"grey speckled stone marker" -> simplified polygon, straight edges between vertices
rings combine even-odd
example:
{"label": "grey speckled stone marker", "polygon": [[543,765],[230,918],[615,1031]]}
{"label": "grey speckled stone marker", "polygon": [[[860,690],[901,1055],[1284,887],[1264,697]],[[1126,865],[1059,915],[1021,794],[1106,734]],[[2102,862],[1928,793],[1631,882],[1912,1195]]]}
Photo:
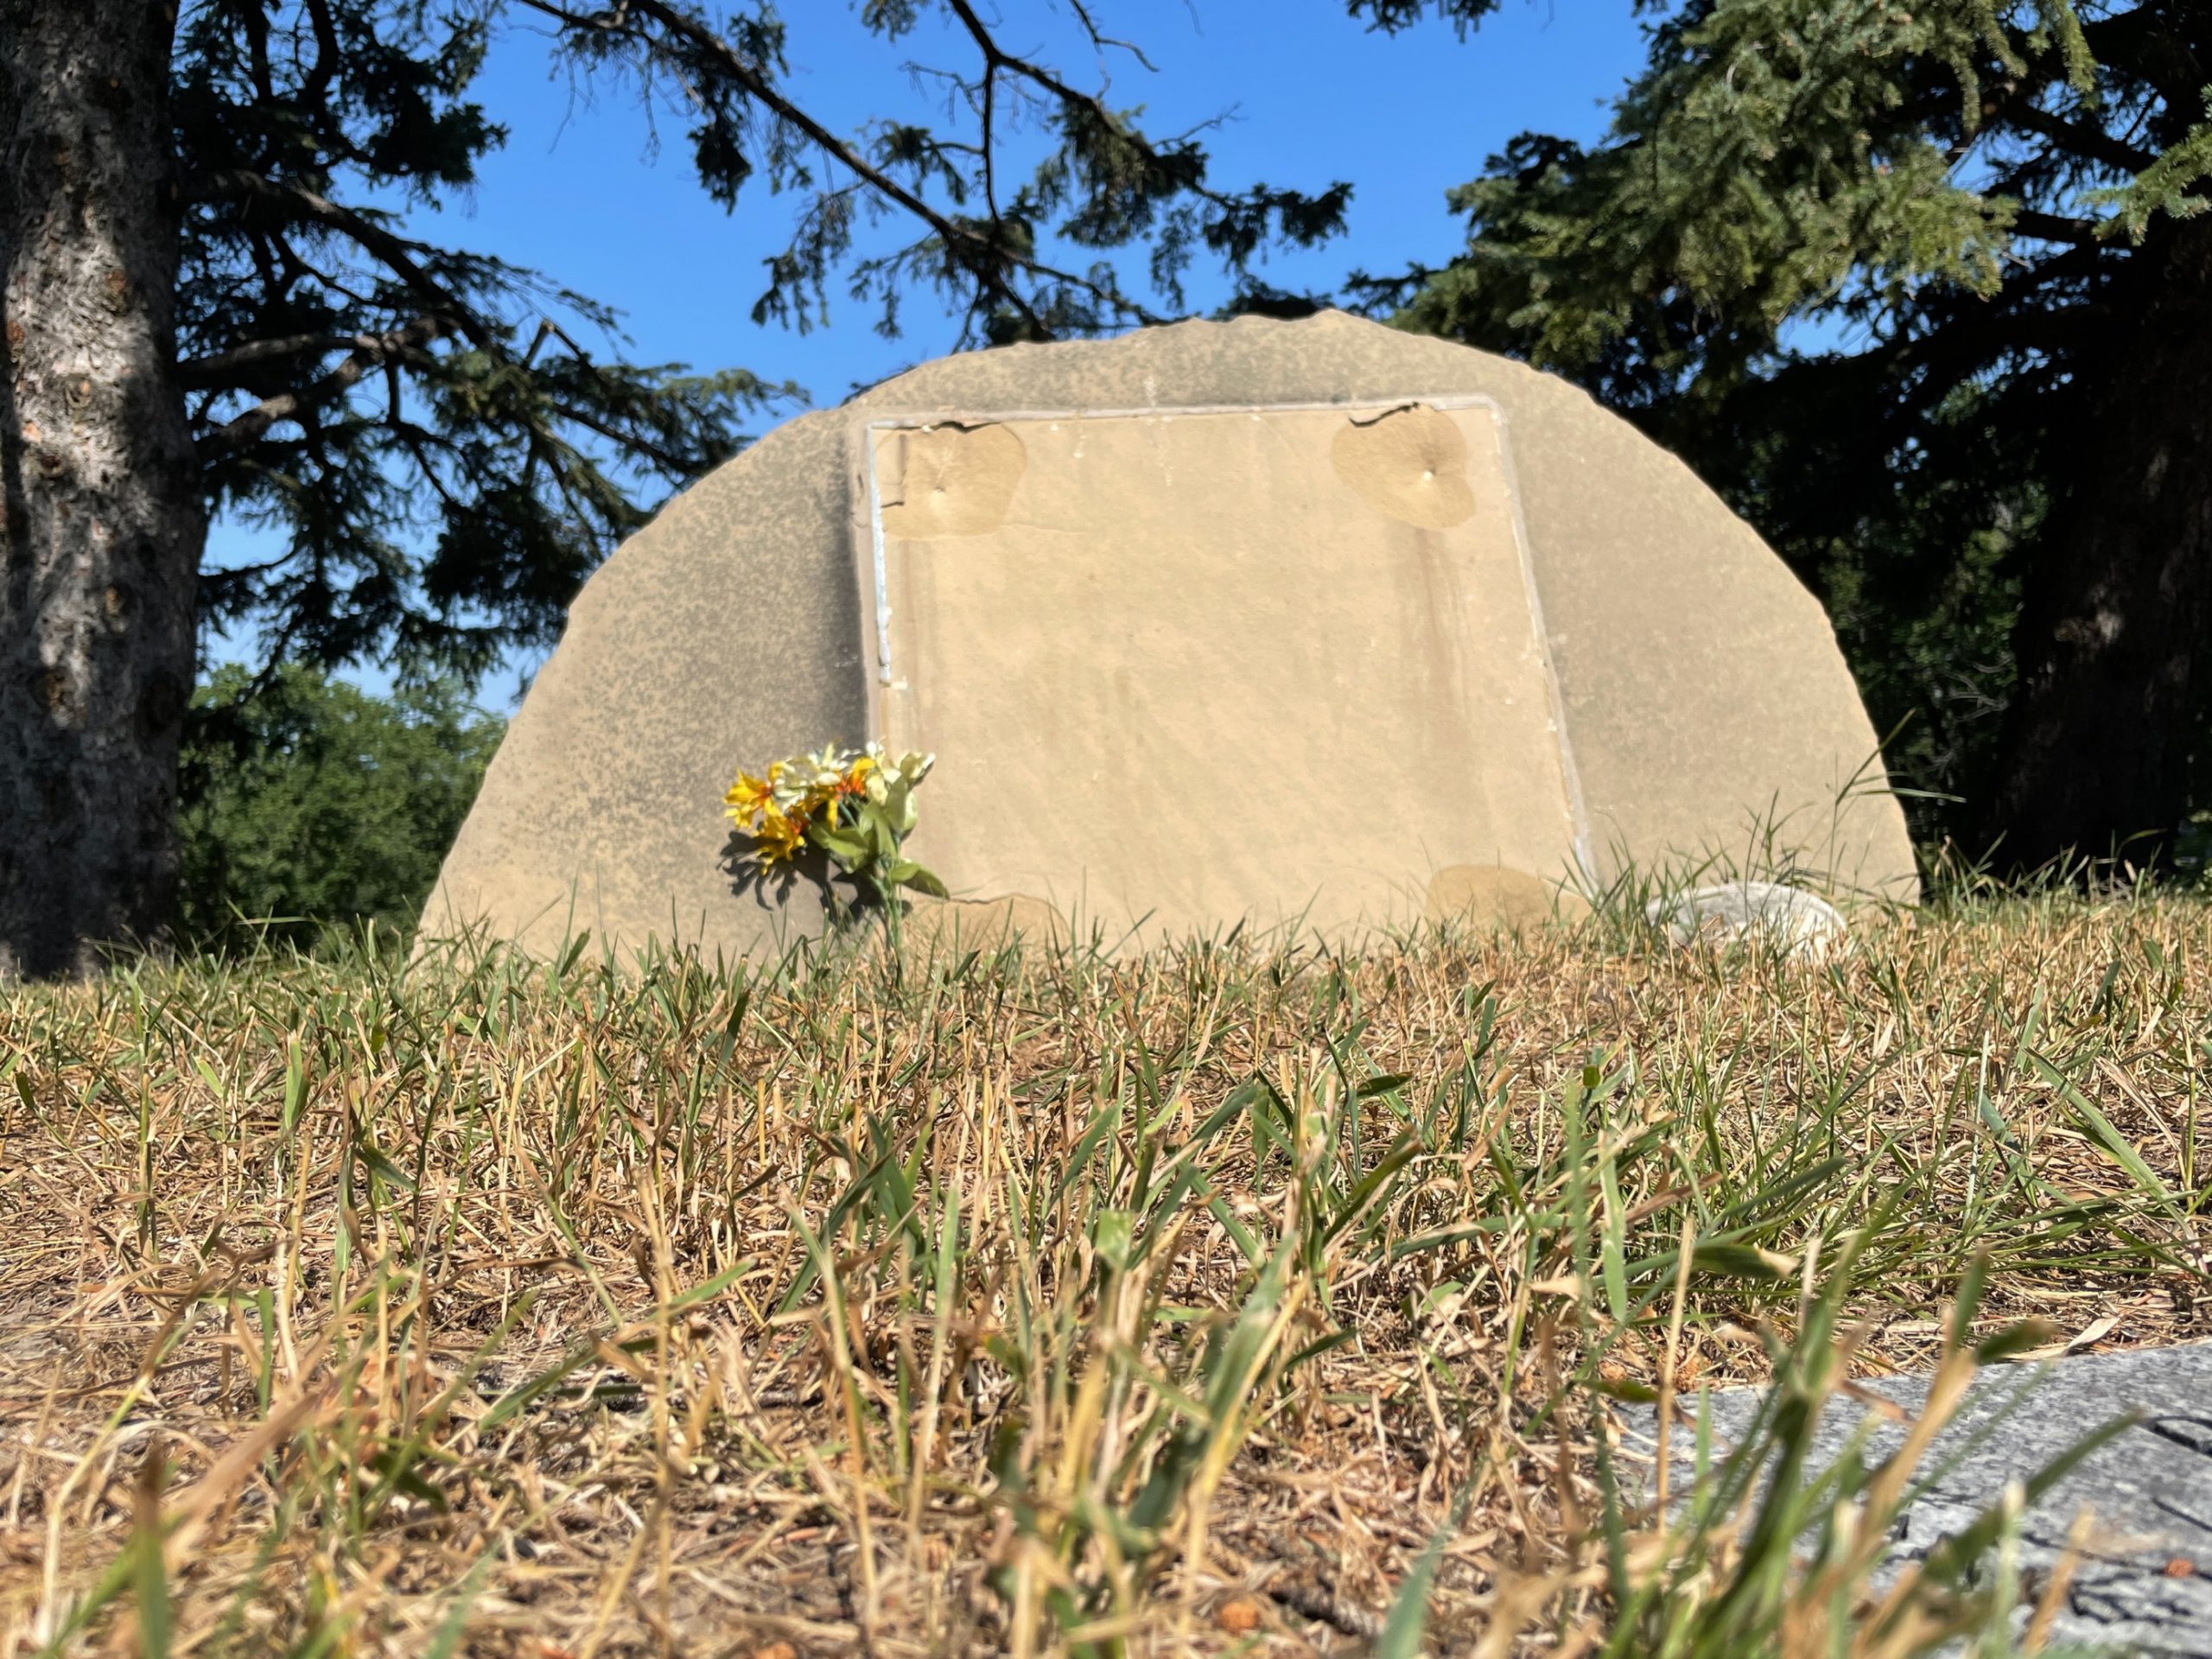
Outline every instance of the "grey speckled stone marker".
{"label": "grey speckled stone marker", "polygon": [[[1897,1560],[1916,1560],[1998,1501],[2008,1479],[2028,1478],[2096,1427],[2132,1410],[2140,1421],[2064,1477],[2024,1518],[2020,1567],[2031,1586],[2063,1553],[2072,1521],[2084,1504],[2093,1508],[2097,1525],[2053,1633],[2056,1641],[2158,1656],[2212,1656],[2212,1344],[2063,1359],[2047,1367],[2009,1366],[1984,1372],[1922,1466],[1934,1482],[1906,1510],[1896,1537]],[[1751,1422],[1760,1396],[1748,1389],[1712,1395],[1709,1408],[1716,1436],[1723,1440]],[[1838,1399],[1823,1417],[1813,1466],[1832,1461],[1862,1415],[1851,1402]],[[1898,1377],[1870,1387],[1912,1411],[1925,1400],[1925,1380]],[[1630,1448],[1649,1449],[1653,1417],[1648,1410],[1625,1418]],[[1873,1434],[1871,1455],[1879,1457],[1898,1444],[1903,1429],[1885,1425]],[[1679,1431],[1673,1446],[1681,1449],[1692,1437]]]}

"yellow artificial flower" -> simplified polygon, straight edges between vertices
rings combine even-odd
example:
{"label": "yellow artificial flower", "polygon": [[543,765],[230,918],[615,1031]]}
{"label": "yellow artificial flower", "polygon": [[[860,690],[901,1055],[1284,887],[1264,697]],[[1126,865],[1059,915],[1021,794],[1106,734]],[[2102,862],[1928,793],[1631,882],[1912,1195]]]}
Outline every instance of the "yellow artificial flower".
{"label": "yellow artificial flower", "polygon": [[775,792],[773,776],[775,769],[772,766],[770,777],[760,777],[741,771],[736,780],[726,794],[727,816],[740,825],[750,825],[773,800]]}
{"label": "yellow artificial flower", "polygon": [[754,834],[761,844],[754,855],[762,865],[772,867],[794,858],[804,842],[809,820],[804,812],[788,812],[772,802],[762,810],[760,823]]}
{"label": "yellow artificial flower", "polygon": [[[861,822],[867,802],[880,807],[894,787],[912,788],[928,771],[935,757],[914,752],[893,757],[880,743],[872,742],[858,752],[830,743],[817,751],[772,762],[760,775],[741,770],[725,798],[727,815],[756,842],[748,857],[763,868],[787,863],[797,857],[814,830],[846,830]],[[913,812],[910,803],[904,809],[905,827],[893,826],[894,837],[912,827]]]}

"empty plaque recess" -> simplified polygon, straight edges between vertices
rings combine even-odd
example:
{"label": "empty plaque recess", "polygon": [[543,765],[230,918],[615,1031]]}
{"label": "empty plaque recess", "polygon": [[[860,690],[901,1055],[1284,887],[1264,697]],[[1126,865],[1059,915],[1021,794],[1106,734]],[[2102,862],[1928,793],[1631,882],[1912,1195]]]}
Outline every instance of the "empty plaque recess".
{"label": "empty plaque recess", "polygon": [[1301,918],[1324,928],[1405,918],[1440,868],[1496,865],[1554,880],[1573,870],[1578,839],[1572,767],[1520,532],[1501,420],[1488,402],[1413,398],[1365,405],[879,419],[859,429],[863,501],[858,531],[876,734],[893,747],[937,753],[912,850],[963,897],[1031,896],[1115,929],[1141,921],[1166,931]]}

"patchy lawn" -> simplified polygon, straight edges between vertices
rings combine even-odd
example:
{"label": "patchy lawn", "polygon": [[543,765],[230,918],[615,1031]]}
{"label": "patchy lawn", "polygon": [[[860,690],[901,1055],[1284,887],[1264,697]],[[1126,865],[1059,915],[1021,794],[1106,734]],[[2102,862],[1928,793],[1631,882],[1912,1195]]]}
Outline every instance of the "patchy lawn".
{"label": "patchy lawn", "polygon": [[[874,956],[722,973],[677,959],[625,975],[511,960],[201,963],[0,996],[0,1651],[783,1656],[813,1653],[1550,1651],[1827,1652],[1822,1608],[1867,1552],[1805,1564],[1728,1512],[1660,1529],[1639,1504],[1643,1474],[1602,1450],[1606,1398],[1768,1376],[1777,1359],[1816,1398],[1852,1370],[1923,1368],[2037,1316],[2012,1348],[2171,1342],[2212,1325],[2197,1219],[2212,1003],[2212,906],[2174,897],[1993,901],[1878,921],[1827,965],[1669,949],[1616,919],[1511,938],[1433,938],[1340,957],[1308,946],[1201,945],[1119,963],[1044,952],[893,968]],[[1901,1653],[2002,1619],[1984,1592],[1924,1582],[1886,1626],[1860,1609],[1855,1651]]]}

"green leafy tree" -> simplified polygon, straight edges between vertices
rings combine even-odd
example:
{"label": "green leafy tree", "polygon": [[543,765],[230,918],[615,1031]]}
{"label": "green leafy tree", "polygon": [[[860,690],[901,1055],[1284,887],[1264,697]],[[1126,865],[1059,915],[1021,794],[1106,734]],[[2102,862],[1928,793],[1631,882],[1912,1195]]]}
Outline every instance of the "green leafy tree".
{"label": "green leafy tree", "polygon": [[401,688],[386,700],[308,667],[290,664],[264,678],[235,665],[221,668],[195,697],[181,756],[181,932],[190,944],[218,949],[265,938],[305,945],[367,921],[397,931],[411,928],[504,731],[504,722],[471,705],[463,683],[450,677]]}
{"label": "green leafy tree", "polygon": [[[1967,797],[1960,810],[1926,817],[2023,863],[2169,837],[2191,800],[2212,673],[2212,10],[2199,0],[1649,0],[1649,56],[1598,146],[1525,134],[1452,197],[1471,237],[1449,267],[1359,285],[1410,326],[1513,352],[1574,377],[1684,454],[1744,510],[1826,596],[1881,721],[1910,721],[1892,760],[1908,779]],[[1414,0],[1350,0],[1375,26],[1402,29],[1431,9]],[[1465,31],[1495,9],[1496,0],[1446,0],[1438,10]]]}
{"label": "green leafy tree", "polygon": [[[943,118],[835,131],[792,92],[773,0],[724,7],[687,0],[0,0],[0,976],[84,969],[101,941],[155,933],[168,920],[177,869],[175,761],[201,627],[263,639],[267,660],[333,664],[382,656],[471,673],[510,645],[547,639],[582,576],[668,493],[734,452],[748,418],[786,392],[735,369],[708,373],[623,360],[607,307],[487,252],[423,238],[420,212],[459,199],[505,131],[470,90],[496,29],[527,22],[570,73],[682,114],[701,187],[734,213],[780,192],[798,210],[754,315],[812,327],[840,285],[895,327],[901,299],[918,287],[962,317],[966,340],[1037,339],[1154,320],[1183,308],[1182,277],[1200,256],[1242,274],[1268,244],[1319,240],[1341,226],[1348,186],[1306,192],[1213,181],[1200,131],[1158,138],[1096,90],[1005,44],[1007,28],[963,0],[867,0],[865,26],[897,39],[931,15],[948,24],[963,58],[933,68]],[[207,522],[217,512],[278,531],[282,551],[257,566],[202,569]],[[1132,292],[1108,255],[1133,244],[1148,251],[1147,283]],[[886,251],[864,251],[855,229],[877,220],[911,231]],[[1092,32],[1102,60],[1124,49]]]}

